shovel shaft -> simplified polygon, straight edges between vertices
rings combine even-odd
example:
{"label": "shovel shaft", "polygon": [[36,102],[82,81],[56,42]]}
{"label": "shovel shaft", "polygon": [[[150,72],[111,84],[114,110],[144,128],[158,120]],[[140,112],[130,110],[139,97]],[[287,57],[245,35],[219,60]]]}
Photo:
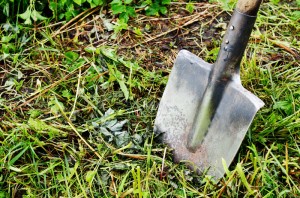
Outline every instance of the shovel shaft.
{"label": "shovel shaft", "polygon": [[[207,132],[216,110],[221,100],[228,83],[234,80],[240,81],[239,77],[240,63],[249,39],[253,27],[256,19],[256,16],[261,0],[245,1],[247,0],[240,0],[237,5],[237,7],[232,16],[225,35],[216,61],[211,72],[209,82],[198,108],[198,112],[193,123],[192,129],[188,135],[187,148],[192,152],[196,152],[203,140]],[[223,116],[228,116],[225,111]],[[237,77],[239,79],[232,79]]]}
{"label": "shovel shaft", "polygon": [[236,7],[238,11],[244,14],[245,14],[253,16],[256,16],[257,13],[260,5],[262,1],[263,0],[240,0],[237,2],[237,6]]}
{"label": "shovel shaft", "polygon": [[214,65],[214,70],[213,68],[211,79],[212,83],[216,81],[227,81],[231,79],[234,74],[239,74],[240,67],[240,63],[242,58],[250,36],[253,27],[257,17],[248,15],[241,13],[237,10],[235,10],[229,24],[225,35],[219,51],[218,57]]}

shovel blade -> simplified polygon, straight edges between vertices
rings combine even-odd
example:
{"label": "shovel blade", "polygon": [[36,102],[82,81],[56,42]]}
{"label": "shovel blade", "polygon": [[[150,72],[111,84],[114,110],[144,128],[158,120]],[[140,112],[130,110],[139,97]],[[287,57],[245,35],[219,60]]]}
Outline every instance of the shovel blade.
{"label": "shovel blade", "polygon": [[159,106],[154,128],[156,134],[162,133],[163,140],[167,145],[173,149],[174,159],[177,163],[181,161],[189,162],[189,166],[195,168],[196,171],[200,173],[208,169],[208,174],[215,176],[216,179],[221,178],[225,172],[222,162],[223,158],[228,166],[230,165],[241,144],[248,129],[256,113],[264,104],[260,99],[242,87],[238,74],[227,86],[224,92],[221,100],[217,108],[208,130],[199,148],[195,151],[190,151],[187,147],[188,135],[191,130],[201,100],[209,81],[209,76],[213,66],[207,63],[195,55],[185,50],[181,50],[177,57]]}

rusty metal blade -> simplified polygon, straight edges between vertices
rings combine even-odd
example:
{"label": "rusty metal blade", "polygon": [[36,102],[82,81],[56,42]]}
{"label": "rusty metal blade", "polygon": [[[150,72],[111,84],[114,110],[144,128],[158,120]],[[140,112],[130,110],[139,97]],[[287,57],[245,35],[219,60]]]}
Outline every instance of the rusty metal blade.
{"label": "rusty metal blade", "polygon": [[159,106],[154,129],[157,134],[163,133],[163,141],[174,149],[174,157],[175,161],[189,161],[194,165],[200,173],[208,168],[208,174],[220,179],[224,174],[224,169],[222,163],[222,158],[229,165],[232,161],[239,148],[246,133],[256,113],[264,104],[260,99],[242,87],[238,74],[235,76],[231,82],[227,85],[209,128],[207,133],[204,138],[201,145],[196,151],[192,151],[187,148],[188,136],[190,130],[193,124],[194,119],[198,111],[198,107],[205,90],[208,84],[210,72],[212,71],[213,65],[207,63],[195,55],[185,50],[181,50],[177,57]]}

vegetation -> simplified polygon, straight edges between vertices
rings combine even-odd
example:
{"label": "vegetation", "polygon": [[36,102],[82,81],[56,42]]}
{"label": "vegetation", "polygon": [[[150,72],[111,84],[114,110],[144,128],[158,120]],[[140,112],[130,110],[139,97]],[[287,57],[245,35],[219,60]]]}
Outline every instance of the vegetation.
{"label": "vegetation", "polygon": [[163,0],[124,1],[84,0],[41,1],[1,0],[0,11],[4,14],[1,18],[0,35],[1,39],[0,60],[0,197],[220,197],[300,197],[300,86],[300,51],[300,1],[272,1],[263,3],[252,35],[241,65],[241,77],[244,86],[263,100],[266,105],[257,115],[232,165],[220,181],[215,181],[210,175],[197,175],[183,163],[176,164],[172,160],[172,153],[165,145],[158,142],[153,132],[153,125],[160,97],[167,82],[169,73],[179,49],[186,48],[209,62],[214,62],[233,4],[227,4],[224,0],[212,3],[174,2]]}

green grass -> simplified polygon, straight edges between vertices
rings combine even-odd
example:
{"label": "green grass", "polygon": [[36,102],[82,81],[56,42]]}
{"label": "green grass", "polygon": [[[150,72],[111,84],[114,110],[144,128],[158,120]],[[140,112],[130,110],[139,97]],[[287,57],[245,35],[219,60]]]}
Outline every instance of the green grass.
{"label": "green grass", "polygon": [[[299,19],[294,19],[298,9],[295,2],[289,4],[284,2],[278,5],[274,3],[264,3],[241,65],[241,78],[244,86],[264,101],[266,106],[258,112],[234,161],[220,181],[216,181],[208,175],[197,175],[188,169],[184,163],[174,164],[171,151],[157,141],[153,133],[153,125],[159,101],[167,81],[170,68],[151,69],[144,66],[145,60],[149,55],[153,60],[152,65],[162,57],[156,57],[150,46],[143,45],[139,56],[133,55],[132,49],[116,50],[121,45],[113,40],[105,39],[97,45],[92,45],[79,37],[71,38],[68,28],[56,33],[56,27],[49,24],[37,29],[21,27],[20,33],[15,33],[12,26],[6,31],[2,24],[0,31],[2,50],[5,54],[0,56],[0,120],[0,197],[232,197],[300,197],[300,191],[300,88],[300,69],[299,60],[300,38]],[[200,42],[203,54],[217,47],[219,42],[214,40],[209,48]],[[210,61],[217,57],[204,55]],[[179,9],[178,4],[173,4],[173,10]],[[128,30],[117,38],[128,35]],[[195,3],[194,12],[199,9]],[[222,9],[218,7],[214,11],[218,12]]]}

